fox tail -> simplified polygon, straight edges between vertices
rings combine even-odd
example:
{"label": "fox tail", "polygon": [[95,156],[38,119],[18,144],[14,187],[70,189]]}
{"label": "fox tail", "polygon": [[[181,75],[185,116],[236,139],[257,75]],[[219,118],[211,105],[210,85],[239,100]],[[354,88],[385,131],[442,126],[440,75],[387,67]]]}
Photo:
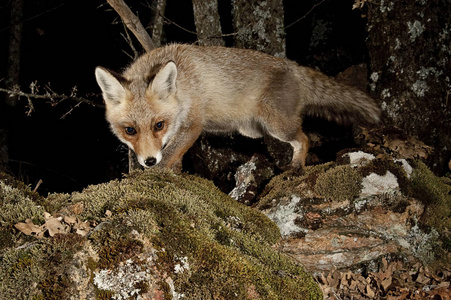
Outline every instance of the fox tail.
{"label": "fox tail", "polygon": [[380,118],[380,109],[372,98],[360,90],[341,84],[323,74],[313,70],[305,68],[301,68],[301,73],[302,83],[304,86],[303,91],[307,90],[306,104],[302,112],[307,115],[321,117],[342,124],[353,124],[355,123],[363,125],[374,124],[378,123]]}

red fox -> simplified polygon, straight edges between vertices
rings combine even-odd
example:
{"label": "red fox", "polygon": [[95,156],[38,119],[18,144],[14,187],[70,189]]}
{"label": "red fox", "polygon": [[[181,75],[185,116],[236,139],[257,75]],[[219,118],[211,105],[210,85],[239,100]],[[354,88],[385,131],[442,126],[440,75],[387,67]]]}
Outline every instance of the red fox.
{"label": "red fox", "polygon": [[268,134],[293,146],[293,154],[290,167],[296,169],[304,168],[309,144],[308,138],[302,130],[302,114],[319,116],[341,123],[355,122],[374,123],[379,122],[380,110],[373,100],[363,92],[340,84],[320,72],[301,66],[290,60],[278,58],[254,50],[221,47],[173,44],[153,50],[141,56],[121,74],[99,67],[95,70],[96,79],[102,91],[106,107],[106,117],[114,134],[136,153],[139,163],[145,167],[158,166],[177,169],[183,156],[203,131],[218,132],[236,131],[245,136],[256,138]]}

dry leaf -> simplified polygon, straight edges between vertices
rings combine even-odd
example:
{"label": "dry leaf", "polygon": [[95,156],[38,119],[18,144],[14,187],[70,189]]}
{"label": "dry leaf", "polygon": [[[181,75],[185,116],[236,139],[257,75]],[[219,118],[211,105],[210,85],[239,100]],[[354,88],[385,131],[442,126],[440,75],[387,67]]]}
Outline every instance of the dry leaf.
{"label": "dry leaf", "polygon": [[72,225],[76,224],[77,220],[77,218],[72,216],[73,217],[65,216],[64,217],[64,222],[68,224]]}
{"label": "dry leaf", "polygon": [[14,227],[26,235],[32,235],[37,237],[38,238],[42,238],[43,236],[43,234],[41,226],[36,225],[32,223],[31,219],[27,219],[26,218],[25,223],[18,223],[14,225]]}
{"label": "dry leaf", "polygon": [[369,284],[366,287],[366,293],[368,297],[373,299],[374,297],[375,299],[375,294],[373,290],[371,288]]}
{"label": "dry leaf", "polygon": [[390,276],[388,277],[381,282],[381,284],[380,284],[383,290],[383,291],[387,291],[389,286],[391,285],[392,281],[392,277]]}
{"label": "dry leaf", "polygon": [[[442,287],[442,288],[437,289],[430,292],[429,295],[434,296],[436,295],[441,297],[442,300],[450,300],[451,298],[451,291],[450,289],[446,287]],[[433,299],[436,299],[436,297],[433,297]]]}
{"label": "dry leaf", "polygon": [[46,221],[44,225],[43,224],[44,229],[47,229],[50,236],[53,237],[55,234],[60,233],[66,233],[70,232],[70,226],[61,223],[62,219],[61,217],[57,218],[52,217],[50,216]]}
{"label": "dry leaf", "polygon": [[82,236],[86,236],[90,231],[91,230],[91,226],[89,222],[88,221],[82,222],[80,222],[77,218],[77,221],[75,225],[74,224],[73,229],[76,229],[76,233]]}
{"label": "dry leaf", "polygon": [[68,209],[72,212],[77,215],[79,215],[83,212],[84,208],[84,204],[81,202],[74,204],[68,207]]}
{"label": "dry leaf", "polygon": [[84,236],[88,234],[92,227],[88,221],[82,222],[76,217],[72,217],[68,216],[55,218],[51,216],[51,214],[44,212],[45,223],[40,226],[33,224],[31,220],[27,219],[24,223],[18,223],[14,226],[23,233],[27,235],[32,235],[38,238],[43,238],[46,231],[51,238],[58,233],[68,233],[72,231],[72,229],[78,234]]}

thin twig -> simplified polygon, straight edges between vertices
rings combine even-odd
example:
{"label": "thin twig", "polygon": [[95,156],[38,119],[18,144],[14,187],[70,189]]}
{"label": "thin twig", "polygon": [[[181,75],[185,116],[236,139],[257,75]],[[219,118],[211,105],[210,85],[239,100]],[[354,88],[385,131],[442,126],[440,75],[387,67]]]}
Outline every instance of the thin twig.
{"label": "thin twig", "polygon": [[55,93],[49,94],[42,94],[26,93],[19,90],[15,90],[0,88],[0,92],[8,93],[8,94],[12,95],[25,97],[29,98],[42,99],[52,100],[55,101],[55,98],[59,98],[59,101],[55,103],[58,104],[63,101],[66,100],[71,100],[87,104],[95,107],[104,108],[104,105],[90,100],[82,97],[74,96],[68,96],[64,94],[59,94]]}
{"label": "thin twig", "polygon": [[124,50],[121,51],[131,59],[134,60],[139,56],[139,52],[136,49],[133,44],[133,41],[129,34],[128,29],[123,22],[124,30],[125,34],[123,33],[121,33],[121,35],[128,44],[130,47],[133,53],[133,56]]}
{"label": "thin twig", "polygon": [[39,187],[43,182],[42,178],[41,180],[40,178],[33,191],[34,192],[36,192]]}
{"label": "thin twig", "polygon": [[287,29],[292,26],[299,22],[300,21],[304,19],[318,6],[325,2],[325,0],[320,1],[322,2],[317,3],[314,5],[312,7],[305,15],[293,22],[285,27],[285,29]]}
{"label": "thin twig", "polygon": [[42,99],[49,100],[49,103],[53,106],[55,106],[66,100],[70,100],[79,102],[74,106],[66,113],[61,117],[64,118],[72,112],[74,108],[78,107],[82,103],[87,104],[91,106],[100,108],[104,108],[104,105],[87,99],[85,98],[76,96],[76,87],[74,87],[72,91],[70,96],[63,94],[58,94],[53,91],[49,86],[45,86],[46,94],[38,94],[38,87],[35,82],[30,85],[31,93],[26,93],[22,91],[18,88],[10,89],[0,88],[0,92],[8,93],[11,96],[25,97],[28,103],[27,108],[28,108],[27,115],[29,116],[35,111],[33,103],[31,99]]}

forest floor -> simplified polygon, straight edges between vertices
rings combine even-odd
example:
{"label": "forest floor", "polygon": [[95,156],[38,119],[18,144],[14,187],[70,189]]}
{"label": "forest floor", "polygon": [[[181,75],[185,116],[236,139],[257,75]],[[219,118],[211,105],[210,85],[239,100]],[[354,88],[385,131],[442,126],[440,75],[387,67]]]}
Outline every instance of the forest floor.
{"label": "forest floor", "polygon": [[393,300],[416,299],[427,299],[446,300],[451,299],[451,289],[450,285],[451,277],[451,269],[442,269],[439,271],[431,271],[418,263],[412,266],[407,266],[401,262],[395,261],[390,263],[383,259],[382,262],[383,266],[379,272],[375,273],[370,272],[365,276],[359,273],[350,270],[346,271],[332,270],[326,275],[322,274],[316,278],[324,293],[325,299],[332,299],[336,300],[345,299],[382,299]]}

